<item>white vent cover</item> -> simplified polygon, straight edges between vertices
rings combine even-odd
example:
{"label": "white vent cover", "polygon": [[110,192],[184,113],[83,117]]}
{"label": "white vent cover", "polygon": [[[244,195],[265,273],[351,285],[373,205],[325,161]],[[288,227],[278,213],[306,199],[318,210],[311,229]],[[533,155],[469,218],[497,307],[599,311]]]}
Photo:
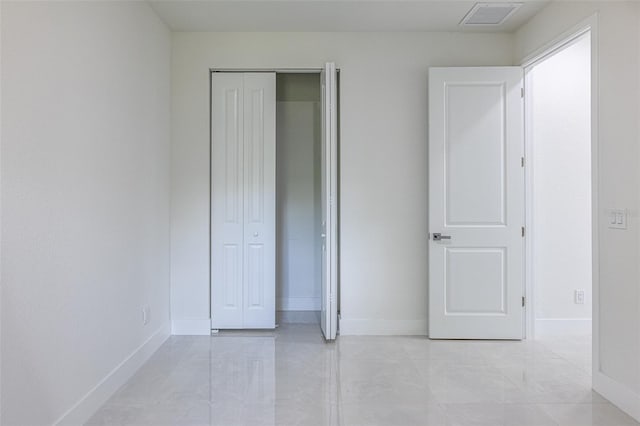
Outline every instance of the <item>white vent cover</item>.
{"label": "white vent cover", "polygon": [[501,3],[477,3],[465,16],[459,24],[463,26],[495,26],[500,25],[506,21],[523,3]]}

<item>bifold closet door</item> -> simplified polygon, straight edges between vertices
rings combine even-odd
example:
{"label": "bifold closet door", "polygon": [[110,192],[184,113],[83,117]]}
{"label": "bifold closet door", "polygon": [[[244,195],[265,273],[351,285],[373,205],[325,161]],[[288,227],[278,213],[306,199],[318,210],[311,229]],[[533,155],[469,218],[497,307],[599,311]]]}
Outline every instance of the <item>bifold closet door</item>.
{"label": "bifold closet door", "polygon": [[338,248],[337,244],[338,214],[337,197],[338,177],[338,134],[337,73],[335,63],[326,63],[321,73],[321,173],[322,249],[321,269],[322,273],[321,281],[322,285],[321,314],[321,329],[326,340],[336,340],[338,324],[337,303],[338,281]]}
{"label": "bifold closet door", "polygon": [[211,299],[212,329],[261,328],[275,328],[275,73],[211,73],[211,132],[212,138],[211,161]]}

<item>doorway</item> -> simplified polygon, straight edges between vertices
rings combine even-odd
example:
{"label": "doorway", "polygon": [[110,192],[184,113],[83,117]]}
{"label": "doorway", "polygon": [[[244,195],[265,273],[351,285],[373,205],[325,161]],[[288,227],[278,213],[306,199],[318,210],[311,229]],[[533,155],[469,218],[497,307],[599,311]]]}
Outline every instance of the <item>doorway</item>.
{"label": "doorway", "polygon": [[[596,123],[591,121],[597,103],[594,76],[595,51],[591,41],[593,21],[571,33],[520,67],[430,68],[429,207],[429,334],[430,338],[503,339],[534,338],[536,323],[559,334],[569,332],[587,337],[591,346],[592,293],[597,296],[597,260],[596,194],[597,170]],[[610,227],[624,226],[626,214],[622,212],[610,212]],[[538,272],[547,289],[538,299],[547,301],[548,308],[537,302],[538,287],[534,281]],[[523,106],[526,102],[526,144],[522,143]],[[535,315],[546,309],[547,317]],[[597,329],[592,338],[597,341]],[[581,364],[591,364],[587,358]]]}
{"label": "doorway", "polygon": [[278,73],[276,77],[276,311],[276,323],[281,324],[320,324],[321,297],[322,216],[321,205],[321,89],[319,73]]}
{"label": "doorway", "polygon": [[591,372],[594,259],[593,253],[595,228],[593,219],[594,191],[593,165],[597,164],[592,137],[592,50],[591,31],[583,30],[567,39],[525,67],[526,104],[527,212],[527,226],[529,237],[527,241],[527,338],[552,342],[556,351],[560,351],[582,368]]}

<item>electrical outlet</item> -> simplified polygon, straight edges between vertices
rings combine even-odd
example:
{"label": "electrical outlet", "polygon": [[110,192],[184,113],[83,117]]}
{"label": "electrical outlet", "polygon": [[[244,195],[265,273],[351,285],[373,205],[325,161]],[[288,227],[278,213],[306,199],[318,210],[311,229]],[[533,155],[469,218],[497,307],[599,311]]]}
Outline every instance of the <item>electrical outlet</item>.
{"label": "electrical outlet", "polygon": [[574,303],[577,304],[584,304],[585,302],[585,291],[581,289],[576,289],[574,295]]}
{"label": "electrical outlet", "polygon": [[148,305],[144,305],[142,308],[142,315],[143,325],[147,325],[149,323],[150,319],[150,308]]}

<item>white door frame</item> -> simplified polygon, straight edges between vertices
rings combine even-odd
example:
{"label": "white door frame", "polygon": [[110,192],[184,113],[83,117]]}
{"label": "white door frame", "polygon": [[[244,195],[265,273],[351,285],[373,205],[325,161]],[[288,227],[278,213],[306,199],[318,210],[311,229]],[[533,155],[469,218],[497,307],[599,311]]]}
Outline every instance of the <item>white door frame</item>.
{"label": "white door frame", "polygon": [[[209,89],[211,89],[212,82],[211,77],[214,73],[256,73],[260,72],[281,74],[288,73],[296,73],[300,74],[305,73],[316,74],[320,74],[325,68],[209,68]],[[209,238],[209,316],[211,322],[212,312],[211,300],[212,292],[211,254],[212,246],[211,223],[211,211],[210,211]],[[340,292],[339,267],[340,261],[338,249],[334,259],[335,263],[334,268],[337,274],[336,281],[336,294]],[[212,145],[211,122],[208,129],[210,129],[209,142],[210,151],[209,156],[210,168],[209,195],[211,198],[212,190],[212,172],[211,153]],[[340,212],[338,207],[336,221],[334,240],[339,243],[339,236],[340,232],[339,225],[339,221]],[[339,207],[339,181],[337,181],[338,188],[335,192],[335,204]],[[338,304],[339,299],[336,295],[335,303],[337,311],[336,317],[339,318],[340,310]],[[336,173],[339,180],[339,158],[336,158]],[[338,125],[336,130],[339,150],[340,128]],[[340,88],[338,83],[336,87],[337,93],[336,103],[339,103],[339,92]],[[338,123],[339,121],[339,104],[336,113]],[[336,67],[336,73],[339,77],[341,69]],[[209,116],[211,121],[211,98],[209,104],[210,109]],[[211,210],[211,199],[210,201],[210,210]]]}
{"label": "white door frame", "polygon": [[[597,16],[595,14],[559,36],[533,54],[524,59],[522,63],[525,76],[525,158],[532,158],[532,143],[531,114],[532,100],[528,93],[530,85],[530,71],[538,64],[569,46],[582,36],[589,32],[591,36],[591,187],[592,221],[592,333],[593,370],[595,374],[599,367],[599,264],[599,215],[598,208],[599,202],[598,193],[599,171],[598,112],[598,55]],[[525,308],[525,338],[530,339],[535,337],[535,300],[532,262],[533,258],[533,247],[532,230],[534,225],[532,215],[532,172],[531,167],[525,167],[526,221],[527,236],[525,250],[525,292],[527,302]]]}

